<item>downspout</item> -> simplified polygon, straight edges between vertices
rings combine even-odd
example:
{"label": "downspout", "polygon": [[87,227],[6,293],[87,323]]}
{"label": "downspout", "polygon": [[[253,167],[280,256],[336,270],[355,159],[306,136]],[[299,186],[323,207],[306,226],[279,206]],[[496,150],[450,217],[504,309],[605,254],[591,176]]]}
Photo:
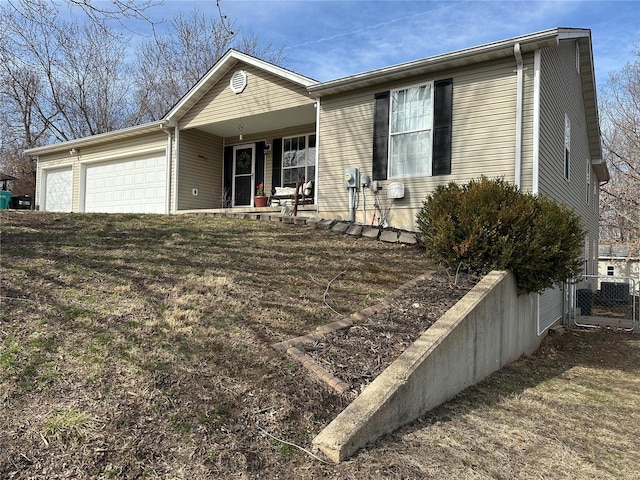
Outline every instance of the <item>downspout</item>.
{"label": "downspout", "polygon": [[534,94],[533,117],[533,158],[532,181],[532,194],[537,195],[539,192],[539,166],[540,144],[540,120],[541,108],[540,104],[541,98],[541,50],[539,49],[535,51],[534,58]]}
{"label": "downspout", "polygon": [[171,197],[171,171],[173,154],[172,141],[172,132],[166,128],[168,127],[174,129],[176,136],[176,151],[177,149],[177,133],[178,135],[177,123],[173,120],[169,119],[161,123],[160,127],[163,132],[167,133],[166,163],[166,190],[165,213],[171,213],[171,205],[170,201]]}
{"label": "downspout", "polygon": [[[532,180],[531,193],[538,196],[539,190],[539,157],[540,147],[539,143],[540,139],[540,78],[541,52],[538,48],[534,54],[534,87],[533,110],[533,123]],[[536,308],[536,313],[537,335],[540,336],[545,331],[540,329],[540,293],[535,293]],[[564,317],[566,308],[564,304],[566,297],[563,290],[563,304],[562,308]],[[571,293],[569,293],[569,300],[571,300]]]}
{"label": "downspout", "polygon": [[514,46],[514,52],[517,68],[517,86],[516,109],[516,124],[515,147],[515,183],[518,188],[521,188],[522,151],[522,139],[523,117],[523,94],[524,70],[520,44],[516,43]]}
{"label": "downspout", "polygon": [[180,149],[179,133],[180,131],[177,123],[176,122],[175,131],[175,142],[174,155],[175,159],[174,166],[174,172],[175,178],[173,187],[174,197],[174,202],[173,209],[174,213],[178,211],[179,205],[179,171]]}
{"label": "downspout", "polygon": [[314,187],[314,202],[316,211],[318,211],[319,206],[318,203],[318,190],[319,164],[320,142],[320,114],[321,106],[319,97],[317,97],[315,106],[316,110],[316,127],[315,131],[316,135],[315,170]]}
{"label": "downspout", "polygon": [[34,191],[34,197],[33,201],[34,203],[32,208],[36,210],[40,210],[40,189],[39,185],[41,180],[41,171],[40,167],[39,156],[30,157],[36,159],[36,175],[34,185],[35,186]]}

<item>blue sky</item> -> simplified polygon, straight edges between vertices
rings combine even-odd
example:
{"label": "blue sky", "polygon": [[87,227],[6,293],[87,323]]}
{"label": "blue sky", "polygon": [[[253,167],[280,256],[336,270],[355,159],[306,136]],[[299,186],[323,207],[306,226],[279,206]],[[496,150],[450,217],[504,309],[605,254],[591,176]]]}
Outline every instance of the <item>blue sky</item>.
{"label": "blue sky", "polygon": [[[391,65],[556,27],[591,28],[598,87],[604,86],[609,72],[619,70],[627,63],[634,61],[633,52],[640,49],[640,1],[445,1],[336,1],[314,0],[284,1],[221,0],[222,11],[246,32],[255,33],[262,42],[285,47],[286,67],[306,76],[323,81]],[[194,7],[217,16],[216,0],[166,0],[162,12],[165,18],[179,12],[187,13]]]}
{"label": "blue sky", "polygon": [[[284,48],[285,67],[313,79],[324,81],[400,63],[471,47],[556,27],[591,28],[598,89],[604,87],[610,72],[618,71],[627,63],[635,61],[634,51],[640,51],[640,0],[597,1],[593,0],[465,1],[403,1],[365,0],[353,1],[317,0],[221,0],[222,11],[242,32],[255,34],[262,43]],[[218,19],[216,0],[164,0],[164,4],[147,11],[151,19],[158,22],[164,20],[158,29],[160,33],[177,13],[188,14],[195,8]],[[130,33],[150,34],[149,25],[141,22],[129,24]],[[63,5],[62,0],[55,0],[56,5]],[[92,0],[98,5],[106,0]]]}

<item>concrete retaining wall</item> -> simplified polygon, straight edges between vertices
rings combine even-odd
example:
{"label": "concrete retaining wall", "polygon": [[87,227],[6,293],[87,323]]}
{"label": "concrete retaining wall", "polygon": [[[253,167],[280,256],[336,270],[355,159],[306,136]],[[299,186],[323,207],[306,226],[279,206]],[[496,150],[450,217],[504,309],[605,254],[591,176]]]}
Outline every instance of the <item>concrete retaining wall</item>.
{"label": "concrete retaining wall", "polygon": [[523,354],[533,353],[539,346],[543,337],[538,337],[536,329],[536,303],[533,295],[517,296],[514,275],[508,272],[492,272],[478,283],[468,294],[446,313],[380,375],[312,441],[314,445],[335,463],[347,459],[363,446],[413,420],[518,358]]}

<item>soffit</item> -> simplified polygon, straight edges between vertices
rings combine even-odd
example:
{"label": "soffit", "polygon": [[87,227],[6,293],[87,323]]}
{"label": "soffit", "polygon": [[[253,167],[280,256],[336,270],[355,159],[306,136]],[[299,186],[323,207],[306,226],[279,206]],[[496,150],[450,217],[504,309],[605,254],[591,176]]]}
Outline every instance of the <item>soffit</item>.
{"label": "soffit", "polygon": [[309,124],[315,123],[316,119],[316,110],[314,105],[308,105],[271,112],[218,122],[213,122],[195,127],[198,129],[220,137],[238,137],[240,132],[239,123],[242,123],[242,133],[246,136],[260,133],[261,132],[269,132]]}

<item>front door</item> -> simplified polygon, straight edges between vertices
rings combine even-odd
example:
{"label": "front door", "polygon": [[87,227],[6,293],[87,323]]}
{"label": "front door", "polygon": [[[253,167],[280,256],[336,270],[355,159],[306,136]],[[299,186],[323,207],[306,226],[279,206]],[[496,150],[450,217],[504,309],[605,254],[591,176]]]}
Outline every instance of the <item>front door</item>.
{"label": "front door", "polygon": [[233,187],[233,207],[244,206],[251,206],[253,198],[254,184],[255,149],[253,144],[245,145],[235,146],[233,152],[233,170],[234,174]]}

